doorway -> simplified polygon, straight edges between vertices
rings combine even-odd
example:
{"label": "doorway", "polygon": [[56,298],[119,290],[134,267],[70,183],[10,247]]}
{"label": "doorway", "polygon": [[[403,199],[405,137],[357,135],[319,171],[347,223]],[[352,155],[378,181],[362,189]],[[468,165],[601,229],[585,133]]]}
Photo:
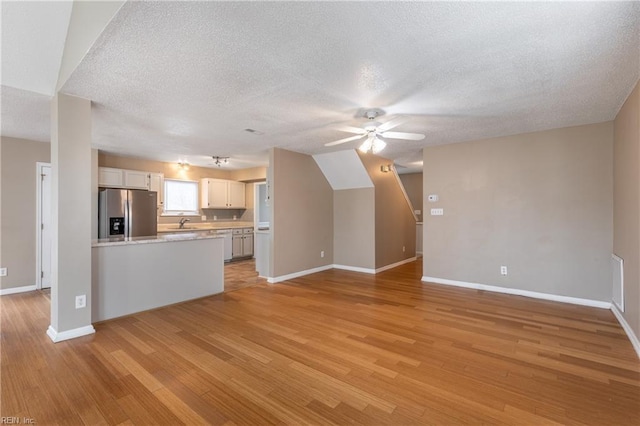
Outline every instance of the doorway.
{"label": "doorway", "polygon": [[36,179],[37,185],[37,200],[36,245],[37,249],[36,258],[36,288],[39,289],[51,288],[51,186],[51,165],[48,163],[42,163],[38,162]]}

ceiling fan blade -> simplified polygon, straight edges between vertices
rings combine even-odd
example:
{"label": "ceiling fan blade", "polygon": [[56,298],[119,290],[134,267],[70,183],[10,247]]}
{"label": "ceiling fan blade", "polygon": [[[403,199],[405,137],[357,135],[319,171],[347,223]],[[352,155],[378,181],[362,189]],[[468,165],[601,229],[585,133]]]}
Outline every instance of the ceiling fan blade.
{"label": "ceiling fan blade", "polygon": [[325,146],[333,146],[341,144],[359,139],[367,135],[363,134],[359,135],[353,136],[335,141],[328,143],[325,144]]}
{"label": "ceiling fan blade", "polygon": [[384,132],[391,129],[396,127],[408,121],[408,118],[401,116],[394,119],[384,123],[378,127],[378,131],[380,132]]}
{"label": "ceiling fan blade", "polygon": [[341,127],[336,127],[336,131],[337,130],[345,132],[360,134],[364,134],[367,133],[367,130],[360,128],[349,126],[339,126]]}
{"label": "ceiling fan blade", "polygon": [[425,138],[424,134],[411,133],[399,132],[385,132],[378,134],[381,136],[385,138],[399,139],[412,140],[421,140]]}

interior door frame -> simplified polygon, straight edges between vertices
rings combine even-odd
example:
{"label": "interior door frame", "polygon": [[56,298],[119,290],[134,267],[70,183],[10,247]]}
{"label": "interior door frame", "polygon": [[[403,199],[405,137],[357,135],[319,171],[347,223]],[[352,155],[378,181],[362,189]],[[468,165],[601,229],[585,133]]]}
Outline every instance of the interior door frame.
{"label": "interior door frame", "polygon": [[41,204],[42,196],[42,180],[41,176],[43,173],[43,167],[51,167],[51,163],[36,162],[36,240],[36,289],[42,289],[42,278],[41,274],[42,270],[42,249],[41,245],[42,237],[42,231],[41,227],[42,221],[42,208]]}

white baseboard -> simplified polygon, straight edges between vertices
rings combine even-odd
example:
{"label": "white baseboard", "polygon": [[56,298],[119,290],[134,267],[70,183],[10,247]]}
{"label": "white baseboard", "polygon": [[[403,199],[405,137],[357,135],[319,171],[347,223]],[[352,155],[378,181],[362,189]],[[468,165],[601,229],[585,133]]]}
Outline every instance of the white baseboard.
{"label": "white baseboard", "polygon": [[378,268],[375,271],[376,274],[385,271],[402,265],[408,263],[418,260],[416,256],[388,265]]}
{"label": "white baseboard", "polygon": [[350,271],[371,274],[376,274],[416,260],[416,256],[376,269],[350,266],[346,265],[333,264],[294,273],[277,277],[266,278],[269,283],[276,283],[306,275],[330,269],[337,269]]}
{"label": "white baseboard", "polygon": [[0,290],[0,296],[14,294],[26,292],[34,291],[37,289],[36,285],[27,285],[29,286],[25,286],[9,288]]}
{"label": "white baseboard", "polygon": [[350,266],[344,265],[335,264],[331,266],[336,269],[358,272],[370,274],[375,274],[376,270],[375,269],[359,267]]}
{"label": "white baseboard", "polygon": [[639,358],[640,358],[640,342],[639,338],[635,334],[630,326],[626,321],[622,314],[617,307],[614,302],[611,306],[611,310],[617,319],[627,335],[629,339]]}
{"label": "white baseboard", "polygon": [[292,279],[311,274],[334,268],[332,264],[319,267],[297,272],[289,274],[276,277],[271,277],[267,278],[267,283],[276,283]]}
{"label": "white baseboard", "polygon": [[57,343],[62,341],[84,336],[95,333],[94,326],[90,325],[74,329],[61,332],[58,332],[50,325],[47,330],[47,334],[54,343]]}
{"label": "white baseboard", "polygon": [[482,284],[465,282],[446,279],[433,277],[423,276],[422,281],[459,287],[468,288],[500,293],[516,295],[539,299],[585,306],[595,307],[605,309],[611,309],[611,303],[607,302],[550,294],[525,290],[501,287]]}

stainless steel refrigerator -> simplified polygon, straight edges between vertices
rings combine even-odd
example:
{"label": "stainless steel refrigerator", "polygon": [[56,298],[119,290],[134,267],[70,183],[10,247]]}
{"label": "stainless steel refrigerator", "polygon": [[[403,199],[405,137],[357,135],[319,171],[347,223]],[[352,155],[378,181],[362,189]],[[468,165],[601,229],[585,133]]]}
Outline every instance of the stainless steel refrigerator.
{"label": "stainless steel refrigerator", "polygon": [[157,236],[157,193],[153,191],[117,189],[102,189],[99,194],[99,238],[116,238],[150,236]]}

